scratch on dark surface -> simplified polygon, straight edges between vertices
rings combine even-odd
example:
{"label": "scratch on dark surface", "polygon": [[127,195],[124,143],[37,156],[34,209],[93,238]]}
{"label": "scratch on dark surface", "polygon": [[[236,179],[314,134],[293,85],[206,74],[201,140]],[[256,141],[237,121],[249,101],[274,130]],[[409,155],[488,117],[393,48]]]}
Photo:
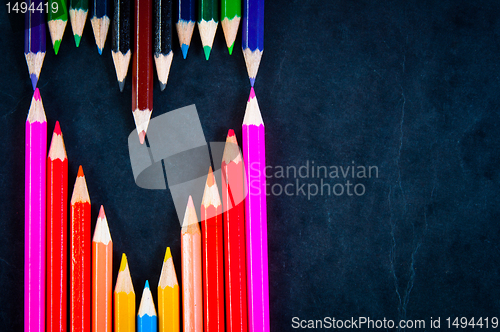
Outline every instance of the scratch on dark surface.
{"label": "scratch on dark surface", "polygon": [[406,99],[405,97],[403,88],[401,86],[402,107],[401,111],[400,130],[400,137],[399,141],[400,141],[397,159],[398,175],[398,177],[397,182],[401,191],[404,203],[404,210],[406,213],[407,209],[407,205],[406,200],[405,193],[402,187],[401,174],[400,159],[401,161],[401,154],[403,146],[404,131],[403,131],[405,112],[405,107]]}
{"label": "scratch on dark surface", "polygon": [[390,213],[390,217],[389,221],[391,226],[391,232],[390,232],[392,240],[392,246],[390,252],[390,266],[392,275],[394,279],[394,283],[395,289],[400,305],[401,305],[401,297],[399,291],[398,282],[398,278],[396,274],[395,267],[395,261],[396,241],[394,232],[395,230],[395,226],[396,226],[392,219],[393,212],[392,207],[391,195],[392,193],[392,187],[390,187],[388,196],[388,200]]}
{"label": "scratch on dark surface", "polygon": [[0,257],[0,262],[3,262],[9,266],[11,266],[12,268],[12,266],[9,262],[4,259]]}
{"label": "scratch on dark surface", "polygon": [[274,83],[272,91],[274,92],[275,87],[278,82],[280,81],[281,77],[281,72],[283,68],[283,64],[285,60],[286,56],[286,50],[283,52],[285,53],[282,60],[281,61],[279,68],[277,72],[277,77]]}

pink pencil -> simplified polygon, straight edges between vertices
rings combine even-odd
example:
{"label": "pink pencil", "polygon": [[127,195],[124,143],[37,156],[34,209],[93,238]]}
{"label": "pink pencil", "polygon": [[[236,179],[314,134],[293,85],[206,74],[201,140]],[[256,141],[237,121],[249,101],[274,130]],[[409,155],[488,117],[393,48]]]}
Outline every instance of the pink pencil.
{"label": "pink pencil", "polygon": [[265,129],[253,87],[251,89],[242,127],[244,161],[248,195],[245,201],[246,233],[246,247],[248,303],[248,323],[250,332],[266,332],[270,331],[269,310],[268,252],[267,239],[266,179],[265,174]]}
{"label": "pink pencil", "polygon": [[47,125],[45,113],[38,88],[34,92],[26,123],[25,164],[25,249],[24,282],[24,331],[39,332],[45,331],[45,252],[46,240],[45,236],[46,218],[46,173]]}

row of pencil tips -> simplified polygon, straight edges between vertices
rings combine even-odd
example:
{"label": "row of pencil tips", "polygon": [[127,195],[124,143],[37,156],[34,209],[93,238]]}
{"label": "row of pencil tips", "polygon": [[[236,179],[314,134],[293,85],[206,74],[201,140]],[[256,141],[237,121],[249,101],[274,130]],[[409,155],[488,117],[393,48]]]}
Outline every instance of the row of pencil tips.
{"label": "row of pencil tips", "polygon": [[[220,17],[229,53],[232,54],[241,19],[243,23],[242,48],[251,85],[254,85],[263,50],[264,12],[264,0],[248,0],[244,1],[240,0],[196,0],[175,0],[177,7],[173,8],[171,0],[135,0],[134,7],[135,21],[132,20],[132,0],[114,0],[113,11],[109,0],[93,0],[92,12],[90,20],[99,54],[102,54],[110,24],[112,25],[112,56],[120,88],[122,90],[132,54],[138,52],[145,53],[155,60],[161,91],[166,87],[173,56],[172,50],[173,10],[176,11],[175,23],[181,50],[184,58],[186,59],[196,22],[197,23],[206,60],[209,58]],[[76,45],[79,47],[88,14],[89,0],[70,0],[69,10],[65,0],[48,0],[47,21],[55,54],[58,53],[69,16]],[[33,88],[36,88],[46,51],[45,11],[35,9],[43,6],[44,0],[29,0],[30,6],[36,10],[26,10],[25,41],[25,55]],[[111,22],[111,13],[115,14]]]}

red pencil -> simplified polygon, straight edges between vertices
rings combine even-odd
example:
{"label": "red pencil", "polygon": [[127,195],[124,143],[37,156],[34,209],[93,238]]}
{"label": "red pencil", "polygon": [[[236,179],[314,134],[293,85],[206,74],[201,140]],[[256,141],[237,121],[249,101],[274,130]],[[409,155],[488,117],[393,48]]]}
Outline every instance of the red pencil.
{"label": "red pencil", "polygon": [[91,332],[91,205],[87,187],[82,168],[80,165],[71,200],[71,222],[70,285],[70,332]]}
{"label": "red pencil", "polygon": [[152,0],[135,0],[135,34],[133,60],[132,100],[132,110],[140,142],[143,144],[153,108],[153,56],[152,51],[153,47],[152,42]]}
{"label": "red pencil", "polygon": [[224,238],[226,301],[226,324],[228,332],[244,332],[248,331],[247,302],[246,263],[244,208],[244,201],[245,195],[243,162],[234,131],[231,129],[228,134],[221,164],[222,180],[222,198],[224,210]]}
{"label": "red pencil", "polygon": [[58,122],[56,122],[47,160],[47,277],[46,328],[47,332],[65,332],[67,329],[67,211],[68,189],[68,161],[61,130]]}
{"label": "red pencil", "polygon": [[224,294],[223,271],[223,259],[222,208],[219,193],[211,167],[210,166],[207,178],[201,206],[202,244],[203,261],[203,282],[204,304],[204,320],[205,332],[224,332]]}

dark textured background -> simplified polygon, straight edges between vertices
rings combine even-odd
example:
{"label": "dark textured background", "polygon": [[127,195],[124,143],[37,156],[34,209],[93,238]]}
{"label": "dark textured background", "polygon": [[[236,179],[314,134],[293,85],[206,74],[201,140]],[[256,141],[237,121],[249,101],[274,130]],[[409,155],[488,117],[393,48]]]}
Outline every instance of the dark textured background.
{"label": "dark textured background", "polygon": [[[362,316],[378,319],[425,319],[450,316],[487,317],[498,315],[500,307],[499,121],[500,5],[497,1],[267,1],[265,23],[265,50],[256,83],[256,91],[267,130],[267,164],[303,166],[308,159],[318,165],[373,165],[379,168],[379,178],[354,180],[367,186],[364,196],[272,196],[268,198],[271,331],[291,331],[291,318],[320,319],[327,315],[345,319]],[[169,191],[142,190],[134,184],[128,155],[127,136],[135,128],[131,111],[131,80],[128,76],[124,93],[119,93],[108,39],[102,57],[97,52],[90,23],[87,21],[80,48],[75,47],[69,23],[58,56],[49,45],[39,83],[51,133],[56,120],[60,120],[69,159],[70,187],[74,182],[78,165],[83,164],[92,202],[93,224],[100,205],[104,203],[114,243],[115,277],[122,251],[127,253],[136,293],[141,294],[146,278],[156,288],[166,245],[171,246],[178,274],[180,265],[179,225]],[[23,53],[23,31],[12,31],[5,9],[0,9],[0,134],[0,238],[0,331],[20,331],[23,325],[24,177],[24,126],[32,95],[32,90]],[[228,128],[234,128],[241,143],[241,125],[250,87],[242,54],[239,48],[229,57],[220,26],[209,62],[205,61],[197,29],[186,61],[182,59],[176,35],[174,39],[174,59],[167,89],[161,93],[155,76],[153,117],[189,104],[196,104],[207,141],[224,141]],[[270,179],[270,183],[286,184],[294,179]],[[329,184],[344,183],[344,179],[330,179]]]}

